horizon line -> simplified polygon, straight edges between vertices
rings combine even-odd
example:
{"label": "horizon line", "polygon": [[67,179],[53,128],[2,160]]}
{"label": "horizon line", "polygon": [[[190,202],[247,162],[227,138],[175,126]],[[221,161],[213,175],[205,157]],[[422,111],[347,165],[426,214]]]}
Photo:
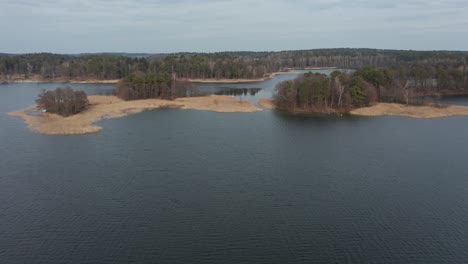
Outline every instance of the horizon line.
{"label": "horizon line", "polygon": [[302,51],[327,50],[365,50],[388,51],[403,51],[426,52],[468,52],[468,50],[459,50],[437,49],[402,49],[380,48],[364,48],[336,47],[334,48],[322,48],[300,49],[271,50],[233,50],[211,51],[185,51],[163,52],[142,52],[120,51],[107,51],[87,52],[69,53],[65,53],[46,51],[24,52],[0,52],[0,55],[17,55],[40,54],[70,55],[80,55],[111,54],[133,54],[156,55],[186,54],[207,54],[230,53],[277,53],[281,52]]}

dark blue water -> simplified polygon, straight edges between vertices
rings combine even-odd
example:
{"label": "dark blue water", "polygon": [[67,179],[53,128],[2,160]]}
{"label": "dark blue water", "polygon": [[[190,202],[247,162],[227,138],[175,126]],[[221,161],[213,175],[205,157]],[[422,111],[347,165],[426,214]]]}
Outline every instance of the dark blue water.
{"label": "dark blue water", "polygon": [[[101,133],[78,136],[48,136],[31,133],[21,120],[2,113],[30,106],[40,89],[56,84],[13,84],[0,86],[0,212],[0,263],[467,263],[468,259],[468,117],[452,117],[440,119],[415,119],[395,117],[314,117],[267,111],[258,113],[234,114],[165,109],[99,122],[103,129]],[[112,89],[112,85],[71,85],[75,87],[105,94]],[[264,93],[273,87],[261,83]]]}

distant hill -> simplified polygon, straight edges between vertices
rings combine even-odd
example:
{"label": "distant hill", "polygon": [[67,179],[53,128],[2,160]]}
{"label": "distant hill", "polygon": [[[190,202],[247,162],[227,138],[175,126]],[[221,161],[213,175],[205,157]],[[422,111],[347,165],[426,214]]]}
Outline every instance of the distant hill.
{"label": "distant hill", "polygon": [[154,55],[155,54],[147,53],[134,53],[116,52],[103,52],[101,53],[83,53],[77,54],[75,55],[82,56],[97,55],[97,56],[101,55],[105,55],[120,56],[134,58],[146,58]]}

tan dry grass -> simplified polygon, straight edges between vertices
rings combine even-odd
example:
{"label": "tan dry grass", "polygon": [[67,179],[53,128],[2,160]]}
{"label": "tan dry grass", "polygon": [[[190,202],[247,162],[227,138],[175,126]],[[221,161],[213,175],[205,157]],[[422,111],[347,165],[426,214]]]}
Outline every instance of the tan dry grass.
{"label": "tan dry grass", "polygon": [[402,116],[416,118],[438,118],[442,117],[453,116],[468,115],[468,106],[463,106],[451,105],[446,107],[424,106],[408,106],[400,104],[390,103],[379,103],[375,105],[368,107],[356,109],[351,111],[351,114],[355,115],[366,116],[380,116],[389,115]]}
{"label": "tan dry grass", "polygon": [[117,79],[106,80],[92,79],[69,79],[63,78],[45,79],[38,75],[33,75],[26,79],[23,75],[15,75],[10,78],[6,80],[7,79],[2,79],[1,81],[11,82],[16,83],[60,83],[83,84],[114,84],[119,82],[121,80]]}
{"label": "tan dry grass", "polygon": [[113,79],[109,80],[65,80],[65,82],[77,84],[115,84],[119,82],[121,80],[119,79]]}
{"label": "tan dry grass", "polygon": [[275,109],[275,107],[272,101],[272,100],[264,98],[262,98],[257,101],[260,106],[267,109]]}
{"label": "tan dry grass", "polygon": [[261,112],[263,109],[258,108],[251,103],[247,101],[243,100],[237,100],[233,97],[229,96],[211,95],[212,96],[179,98],[174,101],[181,104],[182,104],[181,109],[185,109],[204,110],[210,111],[227,113],[240,112],[244,113],[251,112]]}
{"label": "tan dry grass", "polygon": [[245,101],[237,101],[229,96],[219,96],[213,95],[204,97],[182,98],[171,101],[167,100],[152,99],[129,101],[124,101],[114,96],[89,96],[90,108],[82,113],[68,117],[64,117],[50,113],[44,113],[39,116],[30,116],[27,111],[35,108],[35,106],[22,110],[10,113],[8,115],[21,117],[32,131],[43,134],[59,135],[68,135],[94,133],[99,131],[103,128],[92,124],[104,118],[114,118],[121,117],[147,110],[162,108],[173,108],[203,110],[219,112],[257,112],[262,110],[256,107],[249,102]]}
{"label": "tan dry grass", "polygon": [[[379,103],[375,105],[370,107],[368,107],[355,109],[350,112],[352,115],[367,116],[383,116],[388,115],[401,116],[415,118],[438,118],[452,116],[457,116],[468,115],[468,106],[464,106],[452,105],[442,107],[430,106],[408,106],[400,104],[392,103]],[[258,104],[264,108],[271,109],[275,108],[271,100],[267,99],[259,99]]]}

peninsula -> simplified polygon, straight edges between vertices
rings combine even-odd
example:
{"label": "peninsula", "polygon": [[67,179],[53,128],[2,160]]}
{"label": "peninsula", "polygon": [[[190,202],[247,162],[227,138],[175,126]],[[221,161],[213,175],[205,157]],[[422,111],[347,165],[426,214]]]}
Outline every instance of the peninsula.
{"label": "peninsula", "polygon": [[[468,116],[468,106],[455,105],[437,106],[416,106],[393,103],[378,103],[367,107],[357,108],[349,111],[349,114],[357,116],[398,116],[414,118],[420,118],[424,119],[431,118],[439,118],[453,116]],[[265,109],[276,109],[276,108],[272,100],[263,98],[258,100],[258,104]],[[336,113],[331,108],[329,112]],[[307,111],[295,111],[298,112],[309,112]],[[322,111],[325,113],[328,111]]]}
{"label": "peninsula", "polygon": [[[61,83],[84,84],[115,84],[119,83],[122,79],[100,79],[90,78],[86,79],[80,78],[67,78],[63,77],[51,78],[43,78],[39,75],[30,75],[26,77],[23,75],[11,75],[8,79],[4,79],[3,82],[20,83]],[[275,76],[280,75],[288,75],[299,74],[299,72],[295,70],[287,70],[278,72],[266,73],[263,77],[253,78],[178,78],[182,81],[187,81],[193,83],[222,83],[226,84],[247,83],[251,83],[262,82],[271,79]],[[336,67],[325,67],[321,68],[317,67],[318,68],[305,68],[306,70],[331,69]]]}
{"label": "peninsula", "polygon": [[95,133],[101,131],[102,127],[94,124],[103,119],[117,118],[149,110],[164,108],[171,108],[201,110],[226,113],[240,113],[259,112],[263,110],[246,101],[240,101],[228,96],[209,95],[209,96],[180,98],[173,100],[149,99],[125,101],[115,96],[89,96],[88,99],[90,104],[89,109],[78,114],[66,117],[50,113],[41,113],[37,115],[32,115],[28,112],[35,110],[36,106],[7,114],[22,118],[29,128],[34,132],[42,134],[57,135],[66,135]]}
{"label": "peninsula", "polygon": [[415,106],[392,103],[379,103],[374,105],[367,107],[355,109],[350,112],[352,115],[365,116],[381,116],[388,115],[408,117],[415,118],[438,118],[452,116],[464,116],[468,115],[468,106],[453,105],[449,105],[440,107],[432,106]]}

